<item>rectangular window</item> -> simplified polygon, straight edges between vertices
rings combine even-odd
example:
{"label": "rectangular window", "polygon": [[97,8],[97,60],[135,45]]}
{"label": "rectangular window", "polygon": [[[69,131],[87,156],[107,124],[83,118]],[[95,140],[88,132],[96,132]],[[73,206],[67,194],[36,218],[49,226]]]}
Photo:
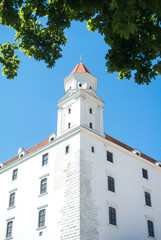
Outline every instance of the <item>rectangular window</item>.
{"label": "rectangular window", "polygon": [[115,192],[115,182],[113,177],[109,176],[108,177],[108,190],[114,192]]}
{"label": "rectangular window", "polygon": [[17,179],[18,171],[18,169],[16,169],[14,170],[13,171],[12,179],[13,181]]}
{"label": "rectangular window", "polygon": [[116,209],[111,207],[109,207],[109,224],[115,225],[116,227]]}
{"label": "rectangular window", "polygon": [[94,152],[94,146],[91,147],[91,152],[95,153]]}
{"label": "rectangular window", "polygon": [[92,123],[90,121],[89,125],[91,129],[93,128]]}
{"label": "rectangular window", "polygon": [[69,145],[65,147],[65,154],[68,154],[70,150]]}
{"label": "rectangular window", "polygon": [[107,161],[114,163],[113,162],[113,153],[112,153],[108,151],[107,152]]}
{"label": "rectangular window", "polygon": [[89,113],[92,114],[92,108],[89,108]]}
{"label": "rectangular window", "polygon": [[10,194],[9,203],[9,207],[13,207],[15,203],[15,192]]}
{"label": "rectangular window", "polygon": [[143,178],[148,179],[148,171],[147,170],[142,168],[142,174]]}
{"label": "rectangular window", "polygon": [[41,181],[40,194],[42,194],[47,192],[47,178],[45,178]]}
{"label": "rectangular window", "polygon": [[13,221],[11,221],[7,223],[7,229],[6,234],[6,238],[8,238],[12,237],[13,223]]}
{"label": "rectangular window", "polygon": [[40,211],[39,212],[39,218],[38,223],[38,227],[42,227],[45,226],[45,220],[46,210],[44,209]]}
{"label": "rectangular window", "polygon": [[146,205],[151,207],[151,197],[150,193],[146,192],[145,193],[145,203]]}
{"label": "rectangular window", "polygon": [[154,229],[153,222],[149,220],[147,221],[148,229],[148,233],[150,237],[155,237],[154,233]]}
{"label": "rectangular window", "polygon": [[42,166],[46,165],[47,163],[48,165],[48,153],[42,156]]}

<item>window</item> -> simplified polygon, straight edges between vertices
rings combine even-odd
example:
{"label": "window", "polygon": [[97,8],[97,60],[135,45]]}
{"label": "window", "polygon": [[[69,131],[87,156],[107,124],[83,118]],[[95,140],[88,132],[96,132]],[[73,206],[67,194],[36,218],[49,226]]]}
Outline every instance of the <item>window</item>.
{"label": "window", "polygon": [[142,168],[142,172],[143,178],[148,179],[148,171],[147,170]]}
{"label": "window", "polygon": [[65,153],[68,154],[70,149],[69,146],[69,145],[65,147]]}
{"label": "window", "polygon": [[11,221],[7,223],[7,227],[6,238],[12,237],[13,223],[13,221]]}
{"label": "window", "polygon": [[42,166],[46,165],[47,163],[48,165],[48,153],[42,156]]}
{"label": "window", "polygon": [[115,192],[115,185],[114,178],[109,176],[108,177],[108,190],[114,192]]}
{"label": "window", "polygon": [[38,227],[42,227],[45,226],[45,220],[46,210],[44,209],[40,211],[39,212],[39,218],[38,223]]}
{"label": "window", "polygon": [[82,87],[82,84],[80,82],[79,87]]}
{"label": "window", "polygon": [[91,152],[95,153],[94,152],[94,146],[91,147]]}
{"label": "window", "polygon": [[13,207],[15,203],[15,192],[10,194],[9,203],[9,207]]}
{"label": "window", "polygon": [[107,161],[114,163],[113,162],[113,153],[112,153],[108,151],[107,152]]}
{"label": "window", "polygon": [[71,123],[68,123],[68,128],[72,127],[71,126]]}
{"label": "window", "polygon": [[92,89],[91,85],[90,88],[91,89]]}
{"label": "window", "polygon": [[41,230],[39,233],[39,236],[42,236],[43,234],[43,232]]}
{"label": "window", "polygon": [[150,237],[154,237],[155,236],[154,233],[154,229],[153,222],[149,220],[147,220],[148,229],[148,233]]}
{"label": "window", "polygon": [[17,178],[18,173],[18,169],[14,169],[16,170],[13,170],[13,173],[12,180],[16,180]]}
{"label": "window", "polygon": [[41,185],[40,192],[42,194],[47,192],[47,178],[45,178],[41,181]]}
{"label": "window", "polygon": [[116,226],[116,212],[115,208],[109,207],[109,224],[111,224]]}
{"label": "window", "polygon": [[71,108],[68,109],[68,114],[71,114]]}
{"label": "window", "polygon": [[90,128],[93,128],[92,125],[91,121],[89,124]]}
{"label": "window", "polygon": [[89,113],[92,114],[92,108],[89,108]]}
{"label": "window", "polygon": [[145,203],[147,206],[151,206],[151,198],[150,193],[146,192],[145,193]]}

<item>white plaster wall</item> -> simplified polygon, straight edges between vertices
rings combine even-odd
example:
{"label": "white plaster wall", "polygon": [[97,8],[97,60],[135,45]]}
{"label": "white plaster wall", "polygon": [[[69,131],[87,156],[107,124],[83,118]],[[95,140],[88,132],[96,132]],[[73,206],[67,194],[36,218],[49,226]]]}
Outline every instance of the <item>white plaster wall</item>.
{"label": "white plaster wall", "polygon": [[[76,237],[70,239],[79,239],[79,185],[79,135],[75,135],[75,136],[62,141],[54,146],[39,153],[25,161],[12,167],[4,172],[3,173],[3,168],[0,175],[1,190],[0,207],[0,239],[3,240],[6,236],[7,219],[14,217],[13,222],[13,239],[18,240],[40,239],[43,240],[66,240],[70,234]],[[41,207],[44,208],[45,205],[46,213],[46,228],[42,229],[43,233],[43,236],[39,237],[38,222],[38,213]],[[40,181],[42,176],[46,176],[48,180],[47,187],[47,194],[43,196],[40,196]],[[9,191],[10,191],[16,188],[15,208],[7,210],[9,202]],[[49,153],[49,164],[42,167],[42,154]],[[18,168],[18,179],[12,182],[12,173],[15,168]],[[65,154],[65,146],[70,145],[70,150],[69,154]],[[70,207],[74,201],[74,208]],[[68,224],[69,228],[66,228]]]}
{"label": "white plaster wall", "polygon": [[[155,239],[161,240],[161,207],[160,209],[161,197],[160,185],[161,179],[161,169],[152,164],[150,164],[146,161],[138,160],[140,158],[135,155],[131,155],[125,150],[120,150],[119,147],[113,147],[107,140],[105,144],[97,139],[83,134],[81,134],[81,142],[80,146],[81,150],[81,158],[80,169],[82,169],[81,184],[85,187],[81,189],[81,227],[81,239],[96,239],[105,240],[109,239],[116,240],[142,240],[149,239],[148,235],[147,222],[146,216],[152,219],[154,223]],[[117,227],[109,226],[108,206],[112,206],[116,208],[117,218]],[[113,193],[107,190],[107,175],[109,174],[115,178],[115,185],[116,193]],[[144,188],[151,190],[151,195],[152,207],[145,206]],[[108,162],[106,159],[106,150],[112,152],[114,157],[114,163]],[[149,179],[147,180],[142,177],[142,168],[148,169]],[[95,147],[95,153],[91,153],[91,146]],[[92,227],[90,227],[91,221],[93,222]],[[84,203],[88,207],[84,208]],[[95,235],[93,238],[93,231]],[[84,222],[86,223],[84,227]]]}

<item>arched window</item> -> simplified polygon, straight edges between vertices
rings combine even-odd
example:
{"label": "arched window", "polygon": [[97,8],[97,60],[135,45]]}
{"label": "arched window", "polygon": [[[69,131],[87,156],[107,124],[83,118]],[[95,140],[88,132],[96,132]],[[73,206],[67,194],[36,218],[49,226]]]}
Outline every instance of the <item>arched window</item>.
{"label": "arched window", "polygon": [[108,176],[108,190],[114,192],[115,192],[115,182],[113,177]]}
{"label": "arched window", "polygon": [[46,210],[44,209],[40,211],[39,212],[39,218],[38,223],[38,227],[42,227],[45,226],[45,220]]}
{"label": "arched window", "polygon": [[15,192],[10,194],[9,203],[9,207],[13,207],[15,203]]}
{"label": "arched window", "polygon": [[115,208],[109,207],[109,224],[116,225],[116,212]]}
{"label": "arched window", "polygon": [[42,193],[46,193],[47,191],[47,178],[44,178],[41,182],[41,186],[40,191],[41,195]]}
{"label": "arched window", "polygon": [[149,192],[145,192],[145,203],[147,206],[151,206],[151,196]]}
{"label": "arched window", "polygon": [[7,227],[6,238],[12,237],[13,221],[11,221],[7,223]]}

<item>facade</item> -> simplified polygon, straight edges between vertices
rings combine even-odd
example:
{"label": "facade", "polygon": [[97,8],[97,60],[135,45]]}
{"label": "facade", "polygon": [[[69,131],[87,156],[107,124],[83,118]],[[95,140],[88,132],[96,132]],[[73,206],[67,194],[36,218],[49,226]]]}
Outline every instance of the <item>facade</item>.
{"label": "facade", "polygon": [[57,134],[51,134],[48,139],[27,150],[20,148],[17,156],[2,164],[0,170],[1,195],[0,202],[0,240],[27,240],[31,239],[38,240],[105,240],[109,239],[116,240],[130,240],[161,239],[161,194],[159,184],[161,181],[161,172],[160,163],[142,153],[138,149],[134,149],[124,144],[104,133],[103,124],[103,102],[95,91],[97,87],[97,79],[91,74],[81,61],[68,77],[64,79],[64,83],[65,93],[58,103],[58,113]]}

